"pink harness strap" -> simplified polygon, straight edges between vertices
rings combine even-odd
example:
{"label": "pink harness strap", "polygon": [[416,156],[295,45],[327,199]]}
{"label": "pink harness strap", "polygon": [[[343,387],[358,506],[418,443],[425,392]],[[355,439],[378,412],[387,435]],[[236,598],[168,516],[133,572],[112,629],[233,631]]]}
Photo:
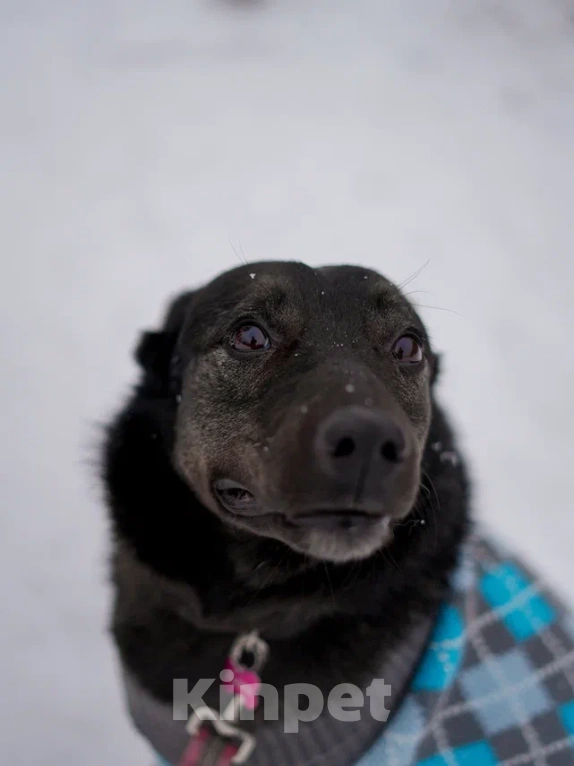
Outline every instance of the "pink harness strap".
{"label": "pink harness strap", "polygon": [[[189,745],[184,754],[180,762],[180,766],[198,766],[206,762],[211,753],[211,749],[217,741],[222,742],[221,738],[209,728],[209,724],[205,724],[200,729],[197,735],[191,738]],[[239,745],[232,742],[227,742],[217,757],[217,761],[210,760],[216,766],[230,766],[240,750]]]}
{"label": "pink harness strap", "polygon": [[[242,709],[255,710],[258,704],[258,696],[261,685],[259,671],[266,661],[269,646],[254,632],[239,636],[234,643],[221,675],[224,689],[229,693],[230,703],[221,714],[210,708],[203,708],[196,710],[188,723],[187,729],[190,735],[190,741],[180,761],[178,766],[230,766],[244,763],[250,756],[256,744],[255,737],[238,726]],[[249,667],[242,662],[246,654],[253,656],[253,663]]]}

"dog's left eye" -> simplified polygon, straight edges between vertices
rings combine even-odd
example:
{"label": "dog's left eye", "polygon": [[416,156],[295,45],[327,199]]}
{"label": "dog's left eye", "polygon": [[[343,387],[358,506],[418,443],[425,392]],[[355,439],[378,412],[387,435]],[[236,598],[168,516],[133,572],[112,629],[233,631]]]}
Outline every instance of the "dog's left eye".
{"label": "dog's left eye", "polygon": [[239,327],[234,331],[230,339],[230,344],[236,351],[259,351],[268,349],[270,346],[270,339],[266,332],[257,325],[251,324],[247,324]]}
{"label": "dog's left eye", "polygon": [[415,364],[420,363],[423,359],[424,354],[422,344],[414,335],[406,334],[398,339],[393,346],[393,355],[397,361],[404,363]]}

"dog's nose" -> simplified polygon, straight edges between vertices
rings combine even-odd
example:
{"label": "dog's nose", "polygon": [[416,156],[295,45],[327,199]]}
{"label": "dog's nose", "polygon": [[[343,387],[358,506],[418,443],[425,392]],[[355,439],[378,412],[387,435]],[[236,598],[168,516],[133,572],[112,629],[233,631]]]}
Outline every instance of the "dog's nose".
{"label": "dog's nose", "polygon": [[407,457],[407,441],[403,430],[391,414],[359,406],[349,406],[335,410],[319,425],[315,440],[315,451],[327,471],[356,491],[361,492],[361,483],[367,483],[373,475],[382,480],[396,469]]}

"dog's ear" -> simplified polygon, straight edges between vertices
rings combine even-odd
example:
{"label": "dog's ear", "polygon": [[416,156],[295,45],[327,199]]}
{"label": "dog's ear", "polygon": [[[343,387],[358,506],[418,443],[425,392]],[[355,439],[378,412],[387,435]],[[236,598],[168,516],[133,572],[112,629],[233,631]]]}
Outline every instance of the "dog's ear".
{"label": "dog's ear", "polygon": [[442,357],[440,354],[434,353],[431,360],[431,385],[435,384],[440,374]]}
{"label": "dog's ear", "polygon": [[134,355],[136,360],[144,372],[143,384],[149,391],[159,395],[172,396],[178,394],[181,383],[181,365],[179,357],[176,351],[177,342],[190,306],[193,292],[186,292],[174,299],[168,307],[162,329],[158,331],[147,331],[142,333]]}

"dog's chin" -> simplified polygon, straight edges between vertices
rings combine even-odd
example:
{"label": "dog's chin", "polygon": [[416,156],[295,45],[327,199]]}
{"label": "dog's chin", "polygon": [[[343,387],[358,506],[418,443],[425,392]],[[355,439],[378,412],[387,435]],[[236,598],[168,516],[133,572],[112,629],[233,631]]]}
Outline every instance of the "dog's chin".
{"label": "dog's chin", "polygon": [[386,516],[375,526],[368,530],[339,530],[327,531],[316,529],[309,529],[295,539],[283,539],[286,543],[299,552],[315,559],[337,563],[343,563],[365,559],[371,556],[377,551],[386,545],[392,539],[391,524]]}
{"label": "dog's chin", "polygon": [[326,530],[315,528],[301,528],[294,526],[281,514],[264,514],[260,516],[247,517],[225,511],[226,520],[233,526],[258,536],[278,540],[297,552],[313,559],[337,563],[356,561],[367,558],[390,542],[392,535],[390,519],[385,516],[367,528]]}

